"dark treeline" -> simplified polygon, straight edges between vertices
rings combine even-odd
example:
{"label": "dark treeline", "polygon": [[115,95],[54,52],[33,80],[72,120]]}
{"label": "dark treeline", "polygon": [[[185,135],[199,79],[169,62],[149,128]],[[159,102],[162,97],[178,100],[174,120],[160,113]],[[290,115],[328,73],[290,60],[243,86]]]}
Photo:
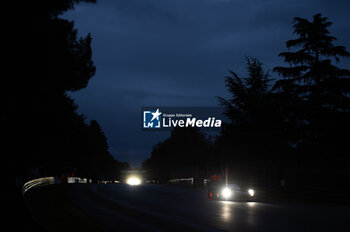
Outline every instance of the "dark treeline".
{"label": "dark treeline", "polygon": [[170,138],[154,146],[153,149],[151,158],[143,162],[142,168],[147,170],[150,178],[159,180],[163,183],[170,179],[182,177],[202,176],[206,175],[207,171],[212,168],[216,161],[213,155],[212,145],[206,136],[196,128],[175,128],[171,133]]}
{"label": "dark treeline", "polygon": [[[336,38],[330,35],[328,29],[332,22],[318,13],[311,21],[301,18],[294,18],[294,32],[298,38],[286,42],[288,51],[279,54],[285,61],[287,67],[275,67],[272,72],[264,70],[262,62],[255,58],[246,57],[248,77],[242,78],[232,71],[225,81],[227,89],[232,96],[228,99],[218,97],[219,104],[225,108],[225,115],[230,119],[230,123],[225,124],[221,132],[212,144],[201,132],[191,129],[175,129],[169,139],[154,146],[151,158],[143,163],[144,168],[150,170],[151,177],[175,178],[188,177],[208,178],[211,174],[223,174],[228,167],[229,176],[234,180],[247,183],[278,184],[284,179],[288,185],[323,187],[350,187],[349,135],[350,127],[350,71],[334,65],[342,58],[350,56],[345,47],[334,45]],[[272,74],[277,75],[272,79]]]}
{"label": "dark treeline", "polygon": [[69,174],[73,173],[78,176],[96,179],[117,177],[120,169],[128,168],[128,164],[116,161],[109,153],[106,139],[101,128],[97,122],[92,120],[88,125],[85,121],[85,116],[76,112],[77,106],[67,93],[85,88],[95,72],[95,67],[92,59],[91,36],[79,37],[72,21],[65,20],[59,16],[64,12],[73,8],[78,1],[66,0],[54,0],[56,1],[37,2],[29,1],[15,10],[12,24],[14,37],[16,37],[16,43],[11,54],[15,54],[15,67],[1,85],[1,133],[6,138],[1,149],[2,156],[7,160],[2,164],[12,164],[8,172],[13,176],[32,177]]}

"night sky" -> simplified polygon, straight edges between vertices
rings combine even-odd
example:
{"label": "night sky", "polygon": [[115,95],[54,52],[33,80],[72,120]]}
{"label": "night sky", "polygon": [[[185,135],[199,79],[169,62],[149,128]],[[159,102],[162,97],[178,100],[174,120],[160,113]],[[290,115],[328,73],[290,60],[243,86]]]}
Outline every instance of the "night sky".
{"label": "night sky", "polygon": [[[146,159],[150,157],[153,145],[169,136],[169,132],[141,132],[141,106],[218,106],[216,96],[228,97],[224,84],[224,77],[228,75],[227,69],[231,69],[243,77],[246,73],[245,66],[245,56],[253,56],[262,61],[266,70],[282,64],[282,59],[277,56],[281,52],[286,51],[285,42],[296,37],[293,33],[292,21],[294,17],[302,17],[311,20],[314,14],[321,13],[329,18],[333,24],[330,28],[331,35],[339,39],[335,44],[346,46],[350,51],[350,1],[346,0],[299,0],[295,1],[285,0],[135,0],[113,0],[108,1],[98,0],[97,4],[83,3],[76,5],[75,9],[66,13],[63,17],[74,21],[80,35],[85,36],[91,32],[92,38],[93,59],[97,68],[96,75],[91,79],[87,88],[70,94],[79,106],[78,112],[87,116],[87,122],[93,118],[99,122],[108,140],[111,154],[119,161],[126,161],[135,166],[139,166]],[[350,68],[349,59],[339,63],[340,67]],[[273,77],[277,78],[277,74],[271,73]]]}

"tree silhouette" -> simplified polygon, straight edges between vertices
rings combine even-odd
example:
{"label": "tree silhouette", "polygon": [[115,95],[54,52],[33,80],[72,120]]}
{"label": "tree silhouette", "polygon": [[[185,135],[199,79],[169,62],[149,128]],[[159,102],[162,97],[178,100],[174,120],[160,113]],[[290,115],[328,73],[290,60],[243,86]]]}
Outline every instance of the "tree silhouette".
{"label": "tree silhouette", "polygon": [[[30,179],[42,176],[53,176],[74,171],[76,175],[83,175],[96,178],[102,176],[107,178],[119,170],[120,164],[111,157],[102,145],[96,144],[96,147],[89,143],[96,134],[103,133],[93,129],[84,122],[86,116],[80,115],[76,112],[77,106],[69,96],[68,91],[75,91],[85,87],[95,71],[92,59],[91,42],[90,35],[79,38],[73,23],[60,17],[62,13],[75,7],[73,6],[81,0],[52,0],[48,1],[33,1],[13,2],[13,8],[7,8],[9,12],[12,12],[11,17],[6,23],[8,31],[4,33],[9,40],[5,43],[11,52],[7,54],[5,60],[10,61],[9,71],[4,77],[0,86],[0,133],[3,138],[0,149],[2,157],[2,163],[5,168],[7,194],[6,198],[9,202],[7,212],[15,212],[15,220],[23,222],[11,225],[12,230],[22,230],[20,224],[36,231],[42,231],[30,217],[25,206],[21,192],[21,184]],[[93,150],[91,159],[87,159],[86,154],[89,149]],[[100,165],[97,174],[90,172]],[[91,169],[83,170],[90,164]],[[94,162],[98,159],[103,161],[99,163]],[[88,0],[84,2],[96,2]]]}
{"label": "tree silhouette", "polygon": [[260,175],[253,169],[257,167],[264,166],[264,162],[278,159],[282,159],[289,147],[284,137],[283,130],[281,127],[281,119],[279,115],[273,93],[269,84],[273,79],[269,77],[269,72],[265,72],[263,68],[263,64],[255,58],[247,58],[247,65],[248,77],[242,78],[232,71],[229,71],[231,75],[225,78],[226,86],[232,97],[228,100],[218,97],[219,103],[225,107],[225,113],[232,123],[225,125],[221,135],[217,139],[215,143],[216,150],[221,156],[222,163],[227,165],[229,163],[232,170],[235,176],[243,181],[251,181],[254,176]]}
{"label": "tree silhouette", "polygon": [[[84,122],[86,116],[76,113],[77,106],[69,95],[69,91],[76,91],[86,87],[95,72],[95,67],[92,60],[91,35],[79,38],[73,22],[61,18],[62,13],[73,8],[75,4],[83,1],[63,0],[54,0],[43,3],[35,2],[26,2],[20,6],[13,22],[14,34],[19,40],[13,47],[16,58],[16,67],[10,75],[1,86],[1,133],[6,139],[1,149],[6,152],[6,163],[10,163],[12,176],[25,176],[33,178],[32,169],[39,169],[43,171],[38,175],[57,175],[63,173],[69,173],[73,170],[78,170],[78,174],[85,175],[92,177],[106,176],[119,169],[119,162],[112,161],[105,138],[101,129],[94,120],[90,126]],[[85,158],[87,154],[91,155],[89,159]],[[85,165],[91,167],[89,171]],[[94,162],[99,159],[102,162]],[[96,2],[88,0],[87,2]]]}
{"label": "tree silhouette", "polygon": [[289,141],[296,147],[295,157],[299,160],[310,160],[314,167],[320,162],[322,171],[326,178],[318,177],[326,185],[332,185],[344,186],[348,177],[346,163],[348,163],[348,132],[350,128],[350,71],[335,66],[333,62],[338,62],[340,58],[349,57],[350,53],[346,51],[345,47],[333,45],[337,38],[330,35],[328,28],[333,24],[328,19],[320,14],[315,14],[312,21],[298,17],[294,19],[294,33],[298,35],[297,39],[286,41],[287,49],[299,48],[295,51],[283,52],[279,54],[289,66],[285,67],[275,67],[274,70],[284,78],[276,82],[274,88],[278,91],[275,96],[280,102],[280,108],[288,134]]}
{"label": "tree silhouette", "polygon": [[143,164],[143,168],[149,171],[151,177],[163,181],[173,178],[196,177],[205,177],[207,171],[208,165],[213,166],[214,164],[214,158],[212,153],[211,144],[203,133],[200,132],[198,128],[188,127],[190,128],[174,128],[169,138],[164,141],[157,144],[153,147],[151,159],[146,160]]}
{"label": "tree silhouette", "polygon": [[[296,17],[294,20],[294,33],[300,36],[296,39],[287,41],[286,45],[288,49],[296,47],[300,50],[284,52],[279,54],[290,67],[275,67],[274,70],[284,78],[276,83],[275,88],[280,90],[280,99],[284,99],[285,117],[291,129],[291,138],[294,143],[301,146],[308,144],[317,143],[317,150],[327,152],[336,150],[336,144],[341,145],[341,141],[344,142],[345,128],[348,128],[349,123],[348,119],[350,110],[350,71],[348,70],[339,68],[333,65],[333,61],[337,62],[343,57],[349,57],[350,53],[346,51],[345,46],[335,46],[333,42],[337,39],[330,35],[328,28],[332,24],[328,19],[320,14],[315,14],[312,23],[306,19]],[[344,143],[342,146],[337,148],[344,148]]]}
{"label": "tree silhouette", "polygon": [[84,143],[84,152],[83,156],[79,157],[80,161],[76,162],[81,171],[79,172],[83,175],[95,179],[112,179],[110,180],[116,179],[120,177],[119,170],[125,170],[130,169],[129,165],[124,163],[119,162],[112,157],[108,150],[108,146],[107,139],[104,134],[100,126],[96,120],[91,120],[90,124],[85,128],[86,130],[84,134],[85,136]]}
{"label": "tree silhouette", "polygon": [[261,119],[259,114],[261,113],[269,93],[268,84],[271,80],[268,72],[264,72],[261,62],[255,58],[246,57],[247,64],[248,78],[240,78],[237,74],[230,70],[231,76],[227,76],[225,81],[227,89],[231,93],[232,97],[231,99],[227,100],[221,97],[218,97],[220,104],[225,106],[225,113],[233,122],[237,124],[256,123]]}

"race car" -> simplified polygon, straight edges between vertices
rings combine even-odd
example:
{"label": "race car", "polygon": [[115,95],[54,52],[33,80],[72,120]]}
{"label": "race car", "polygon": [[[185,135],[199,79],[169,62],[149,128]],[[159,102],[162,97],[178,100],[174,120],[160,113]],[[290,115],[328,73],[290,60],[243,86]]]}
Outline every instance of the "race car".
{"label": "race car", "polygon": [[214,200],[240,200],[251,201],[255,200],[255,192],[252,188],[246,189],[241,189],[238,185],[234,184],[214,183],[208,185],[208,198]]}

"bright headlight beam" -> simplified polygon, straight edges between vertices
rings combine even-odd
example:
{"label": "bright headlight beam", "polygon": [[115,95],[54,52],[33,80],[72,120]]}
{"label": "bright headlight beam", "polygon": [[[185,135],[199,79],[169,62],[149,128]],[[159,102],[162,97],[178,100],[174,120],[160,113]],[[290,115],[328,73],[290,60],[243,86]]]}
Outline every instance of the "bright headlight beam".
{"label": "bright headlight beam", "polygon": [[255,193],[253,189],[249,189],[248,192],[250,196],[254,196]]}
{"label": "bright headlight beam", "polygon": [[223,197],[226,198],[227,198],[231,197],[232,193],[232,190],[228,188],[224,188],[222,192]]}
{"label": "bright headlight beam", "polygon": [[140,178],[135,177],[131,177],[127,179],[127,184],[134,186],[136,185],[140,185],[141,183],[141,182]]}

